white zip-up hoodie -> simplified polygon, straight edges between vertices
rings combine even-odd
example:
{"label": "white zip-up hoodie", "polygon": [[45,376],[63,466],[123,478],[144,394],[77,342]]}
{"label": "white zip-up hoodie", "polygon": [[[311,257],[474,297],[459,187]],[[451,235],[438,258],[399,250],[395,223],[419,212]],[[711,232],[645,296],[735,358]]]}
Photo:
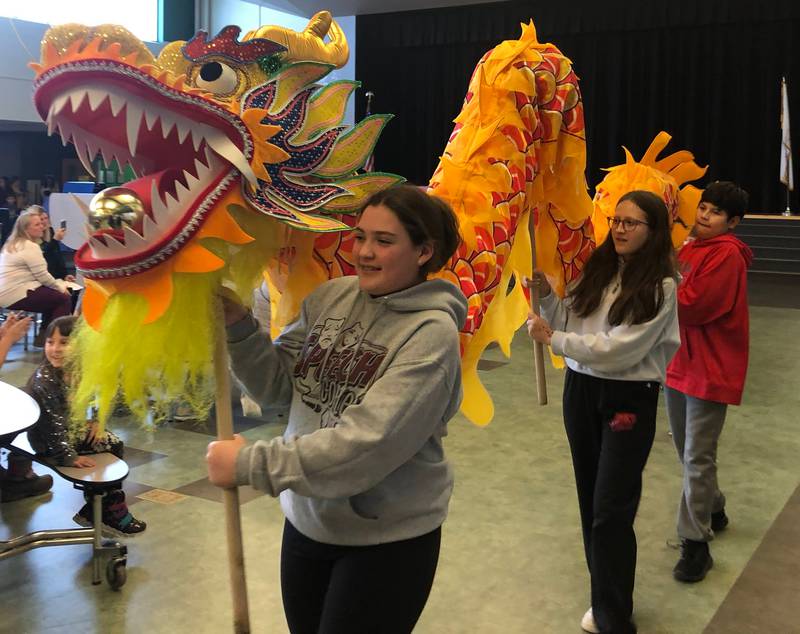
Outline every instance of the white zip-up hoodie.
{"label": "white zip-up hoodie", "polygon": [[598,309],[583,319],[569,310],[568,303],[561,300],[553,292],[539,301],[543,316],[554,330],[551,340],[551,348],[555,354],[564,356],[568,367],[577,372],[601,378],[620,380],[665,382],[666,367],[680,346],[675,279],[665,277],[662,282],[664,298],[659,312],[650,321],[633,325],[625,323],[612,327],[608,322],[608,314],[619,293],[620,278],[619,274],[605,290]]}
{"label": "white zip-up hoodie", "polygon": [[325,282],[304,301],[299,319],[285,329],[273,344],[252,319],[245,319],[227,329],[233,370],[251,396],[263,405],[291,405],[287,429],[282,438],[258,442],[241,450],[237,459],[237,484],[249,484],[279,498],[286,517],[303,535],[324,543],[344,545],[371,545],[417,537],[438,528],[445,519],[453,484],[453,473],[441,446],[448,420],[457,412],[462,396],[458,332],[466,316],[466,299],[457,287],[440,279],[430,280],[393,294],[375,298],[360,290],[357,277],[346,277]]}

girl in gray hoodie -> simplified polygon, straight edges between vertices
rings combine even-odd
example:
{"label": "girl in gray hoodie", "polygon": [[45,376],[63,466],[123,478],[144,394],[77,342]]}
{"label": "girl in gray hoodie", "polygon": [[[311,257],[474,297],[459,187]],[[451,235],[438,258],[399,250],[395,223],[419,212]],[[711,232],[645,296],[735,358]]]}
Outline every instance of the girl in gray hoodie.
{"label": "girl in gray hoodie", "polygon": [[333,632],[411,632],[428,598],[438,560],[441,531],[453,485],[453,473],[444,455],[442,442],[449,419],[457,412],[462,397],[458,332],[466,319],[466,299],[456,286],[440,279],[426,279],[449,260],[459,243],[457,220],[446,203],[410,186],[398,186],[375,194],[365,203],[354,232],[356,276],[334,279],[320,286],[304,301],[299,318],[272,342],[245,308],[230,302],[225,308],[232,369],[253,399],[265,405],[290,405],[289,423],[283,437],[246,446],[243,439],[210,443],[208,457],[210,481],[220,487],[248,484],[279,498],[286,517],[281,559],[281,585],[287,621],[292,633]]}

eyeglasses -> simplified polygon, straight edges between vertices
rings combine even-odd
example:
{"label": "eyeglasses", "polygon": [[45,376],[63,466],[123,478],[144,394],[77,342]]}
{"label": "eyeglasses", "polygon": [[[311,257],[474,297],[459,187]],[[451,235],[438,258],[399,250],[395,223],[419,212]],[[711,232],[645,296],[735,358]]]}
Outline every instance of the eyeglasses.
{"label": "eyeglasses", "polygon": [[636,229],[640,225],[648,226],[650,225],[646,222],[630,218],[607,217],[609,228],[618,229],[621,225],[625,232],[632,231]]}

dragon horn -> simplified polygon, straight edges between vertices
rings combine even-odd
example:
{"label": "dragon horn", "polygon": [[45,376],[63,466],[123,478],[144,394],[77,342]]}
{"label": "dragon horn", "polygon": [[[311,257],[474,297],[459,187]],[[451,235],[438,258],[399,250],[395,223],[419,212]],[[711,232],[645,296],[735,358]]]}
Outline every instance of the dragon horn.
{"label": "dragon horn", "polygon": [[[321,11],[312,16],[303,32],[297,32],[283,27],[273,26],[263,26],[246,34],[243,40],[248,40],[254,38],[265,38],[285,46],[287,51],[283,56],[284,61],[309,61],[325,63],[340,68],[346,63],[349,57],[349,47],[340,26],[333,19],[329,11]],[[324,40],[326,34],[330,40],[327,44]]]}

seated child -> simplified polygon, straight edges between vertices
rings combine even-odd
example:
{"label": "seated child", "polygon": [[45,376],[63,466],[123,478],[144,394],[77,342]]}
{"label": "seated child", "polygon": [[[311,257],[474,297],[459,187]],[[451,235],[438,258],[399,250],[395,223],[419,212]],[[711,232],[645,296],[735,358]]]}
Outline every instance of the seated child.
{"label": "seated child", "polygon": [[[96,435],[96,423],[89,423],[84,437],[76,443],[70,442],[68,430],[69,413],[68,394],[69,377],[64,370],[69,339],[76,320],[75,316],[65,316],[53,320],[46,329],[44,352],[45,358],[28,381],[27,390],[38,403],[41,409],[40,419],[28,432],[30,444],[37,453],[56,465],[86,468],[95,467],[95,463],[88,455],[109,451],[119,458],[123,458],[123,443],[116,435],[106,430],[101,438]],[[102,522],[107,532],[114,534],[131,535],[145,531],[146,523],[134,518],[128,509],[122,489],[116,489],[104,495]],[[93,524],[93,511],[88,501],[73,518],[78,525],[89,526]]]}

